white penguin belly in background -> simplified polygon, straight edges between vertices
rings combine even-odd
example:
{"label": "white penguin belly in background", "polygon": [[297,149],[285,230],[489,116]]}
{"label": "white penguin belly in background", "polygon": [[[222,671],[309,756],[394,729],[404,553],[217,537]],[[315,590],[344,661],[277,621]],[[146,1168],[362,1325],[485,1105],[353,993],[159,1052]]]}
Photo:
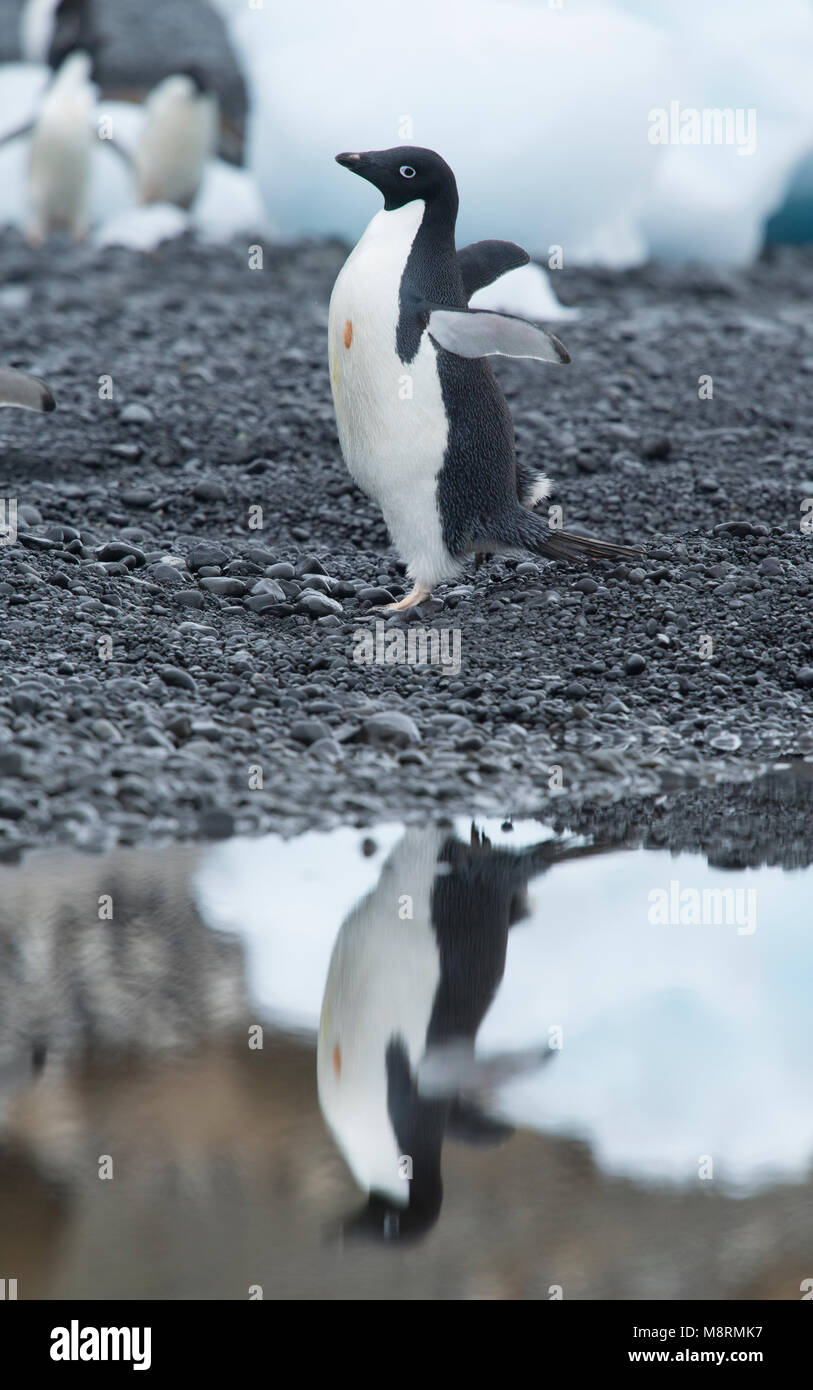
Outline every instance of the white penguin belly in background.
{"label": "white penguin belly in background", "polygon": [[379,504],[396,548],[410,559],[409,574],[414,580],[430,574],[439,579],[456,575],[460,567],[444,545],[437,501],[437,477],[443,464],[448,438],[448,426],[437,368],[436,350],[426,333],[414,360],[407,366],[399,358],[396,347],[400,287],[404,268],[425,209],[422,199],[394,211],[381,211],[374,217],[340,273],[331,296],[329,322],[330,375],[342,453],[350,473],[365,493]]}
{"label": "white penguin belly in background", "polygon": [[54,230],[68,229],[77,240],[86,232],[85,215],[92,149],[95,91],[89,79],[90,60],[86,54],[75,53],[66,58],[45,97],[34,127],[29,158],[29,240],[38,245]]}
{"label": "white penguin belly in background", "polygon": [[176,73],[158,84],[147,100],[144,126],[133,154],[139,203],[166,202],[188,209],[198,193],[207,159],[214,153],[217,131],[217,103],[214,97],[198,90],[190,77]]}

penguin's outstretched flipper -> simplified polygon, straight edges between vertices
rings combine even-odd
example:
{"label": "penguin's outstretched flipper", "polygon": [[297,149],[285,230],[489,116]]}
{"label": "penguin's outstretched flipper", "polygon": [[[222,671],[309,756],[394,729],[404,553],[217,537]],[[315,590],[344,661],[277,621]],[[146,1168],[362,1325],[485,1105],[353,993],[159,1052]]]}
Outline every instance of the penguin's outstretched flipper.
{"label": "penguin's outstretched flipper", "polygon": [[530,257],[526,251],[515,243],[499,240],[483,240],[466,246],[457,252],[457,262],[462,278],[467,301],[479,290],[489,285],[509,271],[529,263]]}
{"label": "penguin's outstretched flipper", "polygon": [[34,130],[35,120],[28,120],[23,124],[0,136],[0,149],[18,139],[30,134]]}
{"label": "penguin's outstretched flipper", "polygon": [[0,367],[0,407],[12,406],[42,412],[49,412],[55,409],[55,400],[48,385],[39,378],[10,367]]}
{"label": "penguin's outstretched flipper", "polygon": [[458,356],[471,359],[494,355],[531,358],[552,363],[569,363],[571,359],[567,349],[555,336],[521,318],[488,310],[450,309],[439,306],[424,306],[429,335],[437,345]]}
{"label": "penguin's outstretched flipper", "polygon": [[546,1043],[515,1051],[508,1051],[484,1057],[475,1056],[470,1038],[454,1038],[430,1046],[418,1064],[417,1073],[417,1092],[424,1099],[462,1098],[487,1097],[497,1088],[523,1075],[537,1070],[552,1059],[555,1054]]}

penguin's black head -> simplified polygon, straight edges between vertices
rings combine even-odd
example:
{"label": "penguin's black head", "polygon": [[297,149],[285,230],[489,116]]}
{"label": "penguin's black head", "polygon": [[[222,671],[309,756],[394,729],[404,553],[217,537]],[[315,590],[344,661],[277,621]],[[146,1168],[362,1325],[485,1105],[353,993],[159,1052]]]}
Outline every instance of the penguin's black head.
{"label": "penguin's black head", "polygon": [[363,1209],[343,1223],[342,1234],[347,1239],[360,1239],[388,1244],[397,1244],[421,1239],[437,1222],[442,1202],[442,1185],[438,1182],[429,1199],[417,1202],[413,1200],[406,1206],[399,1206],[384,1194],[372,1192]]}
{"label": "penguin's black head", "polygon": [[52,17],[53,28],[50,38],[47,57],[49,65],[56,72],[66,57],[75,50],[86,52],[95,62],[106,43],[105,36],[98,32],[92,0],[59,0]]}
{"label": "penguin's black head", "polygon": [[342,153],[336,156],[336,162],[369,181],[384,195],[386,211],[393,211],[419,198],[429,204],[436,202],[448,204],[455,214],[457,209],[457,189],[453,172],[442,158],[432,150],[419,147],[403,146],[386,150],[355,153]]}
{"label": "penguin's black head", "polygon": [[205,71],[198,65],[193,63],[177,69],[173,75],[185,76],[190,80],[195,90],[195,96],[207,95],[211,90],[211,83]]}

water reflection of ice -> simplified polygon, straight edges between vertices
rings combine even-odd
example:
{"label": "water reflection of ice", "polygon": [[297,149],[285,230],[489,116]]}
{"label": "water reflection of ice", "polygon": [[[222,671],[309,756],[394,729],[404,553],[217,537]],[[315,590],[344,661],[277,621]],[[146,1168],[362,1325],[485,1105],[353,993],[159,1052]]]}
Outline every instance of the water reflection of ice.
{"label": "water reflection of ice", "polygon": [[[619,851],[557,868],[531,885],[530,916],[510,933],[505,977],[478,1036],[478,1052],[537,1043],[556,1024],[563,1028],[563,1050],[544,1071],[515,1083],[500,1096],[500,1108],[517,1124],[584,1135],[606,1169],[630,1176],[696,1181],[700,1156],[711,1155],[716,1177],[751,1186],[772,1176],[801,1177],[813,1158],[813,1074],[807,1057],[810,983],[813,973],[809,872],[788,873],[772,868],[735,874],[709,868],[703,856]],[[207,856],[196,878],[196,893],[206,920],[241,936],[259,1015],[315,1033],[331,951],[342,921],[358,899],[375,887],[384,859],[401,837],[401,827],[387,824],[368,833],[345,828],[285,842],[275,836],[218,846]],[[648,920],[649,893],[675,880],[691,889],[755,887],[758,929],[751,935],[739,934],[735,925],[654,927]],[[529,821],[504,834],[496,821],[487,827],[493,841],[518,847],[546,837],[545,828]],[[365,837],[376,842],[374,854],[361,853]],[[458,823],[457,832],[467,837],[468,823]]]}
{"label": "water reflection of ice", "polygon": [[[268,1016],[288,1027],[316,1031],[331,951],[344,918],[360,897],[375,887],[385,857],[402,836],[400,825],[379,826],[369,835],[346,827],[330,832],[310,832],[290,841],[271,835],[255,840],[231,840],[211,850],[196,878],[198,904],[207,923],[238,933],[245,945],[247,973],[259,1008]],[[376,851],[369,856],[362,853],[362,843],[369,838],[375,841]]]}

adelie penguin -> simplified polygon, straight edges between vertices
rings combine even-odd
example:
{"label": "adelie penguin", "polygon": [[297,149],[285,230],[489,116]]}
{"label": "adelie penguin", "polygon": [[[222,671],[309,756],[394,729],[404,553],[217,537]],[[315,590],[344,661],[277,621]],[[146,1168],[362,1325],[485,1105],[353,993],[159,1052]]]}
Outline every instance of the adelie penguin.
{"label": "adelie penguin", "polygon": [[93,58],[87,51],[77,50],[68,53],[44,93],[36,116],[2,138],[0,145],[31,134],[28,167],[28,205],[27,239],[33,245],[42,245],[53,232],[67,231],[77,240],[82,239],[87,231],[87,205],[91,171],[91,161],[96,135],[94,123],[97,90],[92,80]]}
{"label": "adelie penguin", "polygon": [[167,77],[154,88],[145,103],[144,124],[133,153],[139,203],[167,202],[188,210],[198,193],[207,161],[216,153],[218,126],[218,104],[216,96],[201,69],[191,66]]}
{"label": "adelie penguin", "polygon": [[[393,1241],[420,1238],[437,1222],[443,1198],[441,1159],[445,1137],[476,1145],[494,1145],[511,1137],[511,1127],[489,1111],[498,1086],[540,1067],[553,1056],[547,1043],[489,1058],[475,1056],[475,1038],[504,974],[509,929],[526,916],[528,880],[558,864],[599,853],[605,848],[546,841],[519,851],[493,848],[486,836],[473,829],[468,843],[448,828],[409,829],[383,865],[379,883],[344,921],[334,948],[325,988],[317,1049],[318,1094],[322,1112],[359,1186],[369,1194],[361,1211],[343,1223],[343,1234]],[[399,904],[409,901],[408,914],[401,920]]]}
{"label": "adelie penguin", "polygon": [[453,172],[436,152],[413,146],[387,150],[339,154],[337,162],[373,184],[386,200],[341,270],[331,297],[329,321],[330,374],[342,453],[355,482],[380,506],[394,544],[406,564],[413,590],[392,609],[405,609],[424,601],[438,583],[455,579],[469,556],[531,552],[553,558],[629,558],[635,550],[550,528],[532,508],[549,494],[545,474],[517,464],[510,409],[486,358],[491,355],[530,357],[546,362],[567,363],[570,355],[556,338],[521,318],[467,307],[474,292],[530,259],[525,251],[512,243],[488,240],[457,250],[454,237],[459,198]]}

